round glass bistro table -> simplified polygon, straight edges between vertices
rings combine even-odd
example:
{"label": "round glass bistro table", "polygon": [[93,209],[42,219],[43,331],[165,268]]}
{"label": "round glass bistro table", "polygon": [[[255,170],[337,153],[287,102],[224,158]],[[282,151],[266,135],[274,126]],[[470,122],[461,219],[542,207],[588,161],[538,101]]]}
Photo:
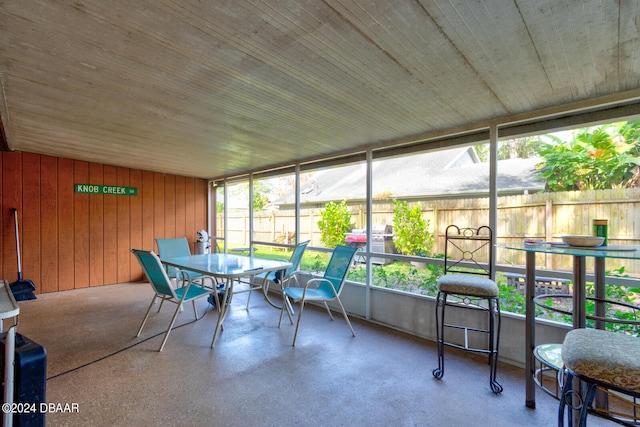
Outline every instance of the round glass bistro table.
{"label": "round glass bistro table", "polygon": [[605,259],[610,258],[640,260],[640,246],[630,245],[614,245],[603,247],[583,248],[545,242],[534,244],[527,244],[521,242],[500,245],[500,248],[526,252],[526,281],[525,326],[526,330],[525,339],[525,374],[526,394],[525,405],[530,408],[535,408],[535,383],[534,379],[535,371],[534,355],[535,343],[535,299],[536,254],[541,253],[561,255],[573,256],[573,297],[572,302],[573,328],[584,328],[586,324],[586,257],[594,257],[595,299],[605,299]]}

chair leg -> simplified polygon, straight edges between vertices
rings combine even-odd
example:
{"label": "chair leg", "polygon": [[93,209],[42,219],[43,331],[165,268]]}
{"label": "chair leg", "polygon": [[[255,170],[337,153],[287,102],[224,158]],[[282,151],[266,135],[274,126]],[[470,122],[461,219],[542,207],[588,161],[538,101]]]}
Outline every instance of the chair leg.
{"label": "chair leg", "polygon": [[287,295],[283,293],[283,301],[281,309],[280,317],[278,325],[278,328],[280,328],[283,315],[283,312],[286,310],[291,324],[293,325],[293,321],[292,316],[291,314],[293,310],[291,307],[291,303]]}
{"label": "chair leg", "polygon": [[564,416],[565,408],[569,407],[567,418],[567,425],[573,427],[574,425],[573,419],[575,415],[579,415],[577,425],[580,427],[586,427],[586,421],[589,409],[595,396],[597,389],[596,385],[592,382],[588,382],[584,396],[581,396],[573,390],[576,377],[572,373],[565,369],[564,372],[564,383],[560,397],[558,412],[558,427],[564,426]]}
{"label": "chair leg", "polygon": [[[490,387],[493,393],[497,394],[503,392],[503,387],[496,381],[499,349],[499,345],[501,322],[501,316],[499,302],[498,298],[487,298],[488,308],[487,312],[489,325],[488,332],[488,347],[486,351],[488,354],[488,362],[490,369]],[[436,379],[442,379],[444,372],[444,353],[445,341],[444,337],[445,323],[445,312],[447,304],[448,294],[445,292],[438,292],[436,303],[436,329],[437,339],[438,367],[431,372]],[[467,345],[465,340],[465,349],[467,349]]]}
{"label": "chair leg", "polygon": [[293,307],[290,300],[287,299],[286,302],[286,307],[288,316],[290,320],[291,324],[293,324],[292,316],[295,314],[294,311]]}
{"label": "chair leg", "polygon": [[[142,322],[138,331],[136,335],[138,337],[141,333],[144,326],[149,316],[151,308],[155,304],[156,300],[159,296],[155,295],[152,300],[146,312]],[[161,298],[161,302],[165,300]]]}
{"label": "chair leg", "polygon": [[198,319],[198,317],[196,308],[195,299],[193,300],[192,301],[194,313],[194,316],[197,321]]}
{"label": "chair leg", "polygon": [[[281,294],[282,292],[286,286],[289,286],[289,281],[291,280],[295,280],[297,288],[298,287],[300,287],[299,282],[296,275],[292,275],[285,279],[280,284],[280,286]],[[292,324],[293,324],[292,317],[295,313],[292,305],[290,300],[286,300],[289,317]]]}
{"label": "chair leg", "polygon": [[[351,331],[353,337],[355,337],[356,336],[354,330],[346,312],[340,299],[338,298],[336,298],[337,301],[340,307],[344,317]],[[325,304],[326,306],[326,301]]]}
{"label": "chair leg", "polygon": [[323,301],[325,308],[331,320],[333,321],[334,319],[332,315],[331,311],[326,301]]}
{"label": "chair leg", "polygon": [[436,379],[442,379],[444,372],[444,340],[443,336],[444,332],[444,313],[447,297],[447,293],[438,292],[436,302],[436,323],[437,345],[438,363],[438,367],[431,372]]}
{"label": "chair leg", "polygon": [[165,334],[164,338],[158,351],[160,352],[162,351],[170,333],[178,315],[182,308],[183,303],[179,303],[173,316],[170,324]]}
{"label": "chair leg", "polygon": [[580,412],[580,416],[579,425],[586,427],[586,420],[589,408],[595,396],[597,388],[594,383],[589,382],[586,389],[584,398],[584,402]]}
{"label": "chair leg", "polygon": [[304,305],[305,302],[303,298],[300,302],[300,307],[298,317],[294,334],[294,337],[292,346],[295,346],[296,341],[299,327],[301,319],[303,313]]}
{"label": "chair leg", "polygon": [[[565,370],[564,378],[564,382],[561,393],[559,402],[558,413],[558,427],[564,426],[564,415],[565,409],[567,405],[567,399],[572,395],[572,389],[573,375]],[[568,410],[569,414],[568,425],[571,426],[572,422],[571,410]]]}
{"label": "chair leg", "polygon": [[282,297],[283,295],[283,300],[280,312],[278,327],[279,328],[281,327],[281,323],[284,311],[286,306],[287,297],[283,292]]}
{"label": "chair leg", "polygon": [[500,312],[499,299],[492,298],[488,299],[489,313],[489,354],[490,376],[490,386],[493,392],[497,394],[503,392],[503,388],[496,380],[499,348],[499,344],[501,321],[501,314]]}

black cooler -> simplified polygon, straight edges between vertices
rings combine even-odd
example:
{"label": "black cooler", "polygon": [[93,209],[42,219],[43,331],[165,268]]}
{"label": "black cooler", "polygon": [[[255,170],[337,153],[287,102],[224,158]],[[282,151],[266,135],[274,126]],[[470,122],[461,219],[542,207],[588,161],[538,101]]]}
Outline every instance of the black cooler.
{"label": "black cooler", "polygon": [[[31,403],[36,410],[23,413],[14,413],[13,420],[13,426],[45,426],[45,412],[40,412],[40,403],[46,403],[46,352],[44,347],[26,337],[16,333],[15,338],[14,387],[14,403]],[[0,376],[4,387],[4,373],[6,333],[1,333],[0,338]]]}

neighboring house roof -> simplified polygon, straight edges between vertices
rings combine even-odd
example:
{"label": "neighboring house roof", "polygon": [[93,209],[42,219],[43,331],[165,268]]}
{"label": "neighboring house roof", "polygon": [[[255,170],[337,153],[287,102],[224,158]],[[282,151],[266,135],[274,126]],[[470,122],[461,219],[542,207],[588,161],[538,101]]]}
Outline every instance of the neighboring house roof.
{"label": "neighboring house roof", "polygon": [[[374,178],[373,199],[408,198],[483,194],[489,192],[489,163],[480,163],[474,148],[460,148],[385,159],[381,161],[374,161],[372,171]],[[312,172],[310,179],[301,186],[301,203],[325,203],[329,201],[352,200],[361,200],[365,198],[366,169],[364,163],[325,169]],[[511,159],[498,161],[498,191],[502,194],[517,194],[525,192],[536,192],[544,189],[544,182],[536,176],[535,166],[541,159]],[[273,201],[273,205],[287,205],[295,203],[294,194],[290,193]]]}

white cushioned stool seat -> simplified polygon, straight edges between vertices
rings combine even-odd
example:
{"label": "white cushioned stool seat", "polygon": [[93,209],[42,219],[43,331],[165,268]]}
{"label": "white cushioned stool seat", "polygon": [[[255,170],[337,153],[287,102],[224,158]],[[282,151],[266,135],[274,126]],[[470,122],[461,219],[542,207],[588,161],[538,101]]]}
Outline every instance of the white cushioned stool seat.
{"label": "white cushioned stool seat", "polygon": [[489,278],[463,274],[447,274],[439,278],[437,285],[439,291],[454,294],[484,297],[497,297],[499,294],[499,289],[495,282]]}
{"label": "white cushioned stool seat", "polygon": [[565,367],[582,376],[623,389],[635,392],[640,392],[640,338],[620,333],[594,329],[576,329],[570,331],[566,336],[562,346],[562,357]]}
{"label": "white cushioned stool seat", "polygon": [[[599,387],[611,391],[618,392],[629,397],[635,402],[640,396],[640,338],[619,332],[612,332],[596,329],[576,329],[568,332],[562,345],[561,353],[563,361],[564,383],[560,397],[558,416],[558,426],[565,426],[565,407],[570,408],[566,420],[570,426],[587,427],[587,414],[591,413],[627,426],[637,426],[630,418],[631,414],[627,415],[619,412],[606,410],[592,410],[593,399]],[[626,400],[634,406],[632,400]]]}

